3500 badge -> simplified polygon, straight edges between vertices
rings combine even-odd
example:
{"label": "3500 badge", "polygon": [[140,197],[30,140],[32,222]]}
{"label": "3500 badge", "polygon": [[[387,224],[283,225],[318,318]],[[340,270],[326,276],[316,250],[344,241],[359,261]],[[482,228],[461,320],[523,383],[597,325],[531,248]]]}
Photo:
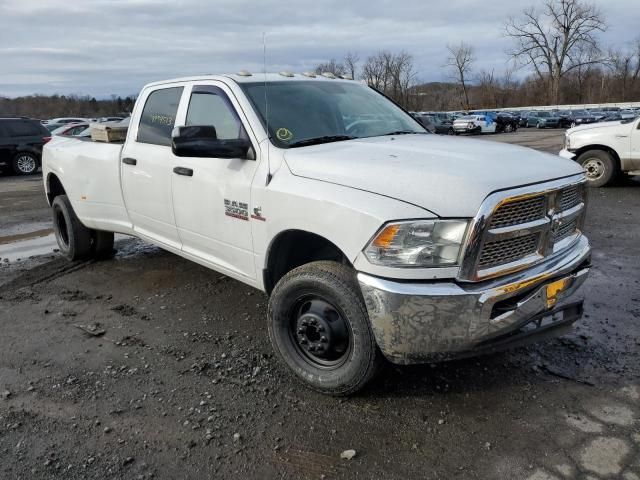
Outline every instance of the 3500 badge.
{"label": "3500 badge", "polygon": [[233,201],[228,199],[224,199],[225,211],[225,215],[242,220],[249,221],[248,203]]}

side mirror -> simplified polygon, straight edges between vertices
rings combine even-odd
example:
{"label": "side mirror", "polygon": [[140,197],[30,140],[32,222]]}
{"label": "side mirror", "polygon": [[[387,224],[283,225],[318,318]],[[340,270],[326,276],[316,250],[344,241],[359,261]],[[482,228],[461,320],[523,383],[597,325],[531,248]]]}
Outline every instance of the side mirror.
{"label": "side mirror", "polygon": [[216,130],[214,126],[181,126],[173,129],[172,136],[172,152],[179,157],[229,158],[234,158],[247,159],[252,148],[250,140],[244,139],[218,139]]}

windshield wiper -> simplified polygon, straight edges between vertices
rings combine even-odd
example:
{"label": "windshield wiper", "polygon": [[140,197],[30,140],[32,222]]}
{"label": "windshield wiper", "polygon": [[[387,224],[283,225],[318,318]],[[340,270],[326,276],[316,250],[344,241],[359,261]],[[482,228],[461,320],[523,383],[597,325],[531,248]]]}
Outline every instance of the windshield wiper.
{"label": "windshield wiper", "polygon": [[327,143],[349,140],[355,139],[359,137],[357,137],[346,135],[331,135],[325,136],[311,138],[302,140],[289,144],[289,147],[292,148]]}
{"label": "windshield wiper", "polygon": [[383,134],[383,136],[399,135],[410,134],[427,134],[427,132],[423,132],[408,130],[397,130],[399,131],[395,131]]}

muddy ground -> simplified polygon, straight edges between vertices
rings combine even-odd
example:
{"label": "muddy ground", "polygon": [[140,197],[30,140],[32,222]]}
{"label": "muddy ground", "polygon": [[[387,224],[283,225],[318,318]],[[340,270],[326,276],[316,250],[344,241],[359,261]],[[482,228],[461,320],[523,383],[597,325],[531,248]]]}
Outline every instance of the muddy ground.
{"label": "muddy ground", "polygon": [[[119,239],[117,256],[109,261],[68,264],[55,254],[40,178],[1,177],[0,182],[0,258],[0,308],[0,479],[198,479],[202,478],[369,479],[640,479],[640,246],[640,181],[634,178],[616,187],[592,191],[587,230],[594,247],[592,274],[583,289],[586,314],[573,333],[562,338],[485,357],[443,364],[406,367],[387,366],[383,374],[358,396],[344,400],[323,396],[305,389],[274,359],[266,332],[266,296],[242,284],[134,239]],[[522,143],[557,152],[564,135],[560,131],[523,130],[515,134],[491,136],[487,139]],[[352,461],[339,458],[345,449],[357,450]]]}

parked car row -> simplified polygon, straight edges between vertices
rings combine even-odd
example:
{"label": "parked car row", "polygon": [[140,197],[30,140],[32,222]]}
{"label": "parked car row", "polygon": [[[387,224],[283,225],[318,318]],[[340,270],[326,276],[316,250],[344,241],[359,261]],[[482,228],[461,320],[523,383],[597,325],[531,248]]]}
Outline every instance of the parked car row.
{"label": "parked car row", "polygon": [[412,113],[412,116],[426,129],[430,132],[438,134],[452,135],[455,133],[452,120],[437,115],[417,113]]}
{"label": "parked car row", "polygon": [[26,117],[0,117],[0,173],[12,173],[18,175],[29,175],[37,172],[41,165],[41,154],[43,145],[55,136],[76,137],[90,137],[90,123],[119,122],[117,123],[128,122],[129,118],[120,116],[96,118],[66,117],[55,118],[47,120],[39,120]]}
{"label": "parked car row", "polygon": [[[569,128],[596,123],[613,121],[630,120],[640,116],[640,108],[632,108],[622,109],[618,107],[609,107],[597,109],[592,108],[586,109],[562,110],[557,109],[549,110],[477,111],[443,113],[445,112],[419,112],[420,115],[438,116],[452,122],[460,119],[462,124],[469,121],[468,116],[490,115],[489,121],[496,120],[496,133],[514,131],[518,128]],[[484,133],[486,129],[493,134],[493,127],[478,129],[477,125],[471,133]],[[460,132],[467,131],[461,128]]]}
{"label": "parked car row", "polygon": [[38,121],[23,117],[0,117],[0,170],[10,172],[19,175],[28,175],[36,172],[40,166],[42,149],[43,145],[51,139],[51,133]]}
{"label": "parked car row", "polygon": [[51,132],[62,127],[72,124],[80,124],[114,122],[119,122],[127,117],[115,116],[110,117],[91,118],[71,117],[63,117],[46,120],[41,120],[41,123]]}
{"label": "parked car row", "polygon": [[509,133],[514,132],[520,127],[520,117],[505,112],[483,111],[475,111],[456,118],[452,115],[440,112],[411,112],[414,118],[420,122],[431,133],[451,135],[456,135],[466,133],[472,134],[491,133]]}

